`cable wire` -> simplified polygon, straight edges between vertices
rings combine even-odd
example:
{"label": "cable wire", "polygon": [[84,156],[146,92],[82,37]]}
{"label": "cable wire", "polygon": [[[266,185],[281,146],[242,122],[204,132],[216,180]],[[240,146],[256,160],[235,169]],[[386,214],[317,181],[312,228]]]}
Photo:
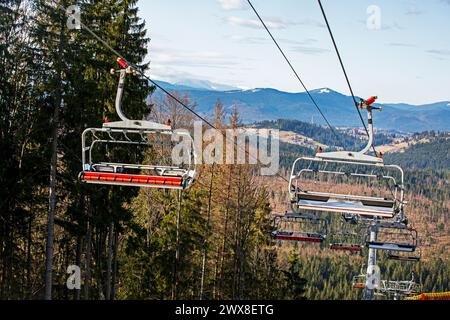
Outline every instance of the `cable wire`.
{"label": "cable wire", "polygon": [[[359,111],[358,103],[355,96],[348,76],[342,59],[332,31],[326,15],[325,11],[321,2],[321,0],[317,0],[319,5],[329,33],[333,43],[333,45],[337,55],[342,69],[354,103],[355,107],[366,132],[367,136],[369,136],[369,132],[367,127],[360,110]],[[372,147],[376,155],[376,151],[375,148],[372,143]]]}
{"label": "cable wire", "polygon": [[[342,59],[337,45],[332,31],[324,9],[321,0],[317,0],[319,5],[329,33],[333,43],[333,45],[337,55],[342,69],[347,83],[355,105],[355,107],[368,137],[370,137],[370,135],[367,127],[362,115],[357,101],[348,76]],[[394,192],[387,182],[384,180],[386,184],[394,199],[395,197]],[[376,148],[372,142],[372,148],[376,156],[378,154]],[[383,174],[385,173],[383,166],[381,169]]]}
{"label": "cable wire", "polygon": [[322,111],[302,80],[290,61],[277,41],[274,37],[264,21],[256,9],[253,5],[250,0],[246,0],[260,21],[272,40],[282,55],[292,71],[297,79],[300,83],[318,111],[327,124],[330,129],[335,136],[335,137],[339,139],[338,135],[325,115]]}
{"label": "cable wire", "polygon": [[[180,105],[193,114],[213,129],[218,130],[215,126],[202,116],[184,103],[179,99],[163,87],[149,77],[136,65],[130,62],[119,52],[112,47],[104,40],[94,32],[80,20],[79,22],[81,27],[94,37],[98,41],[106,48],[116,55],[119,59],[120,58],[125,61],[127,65],[131,67],[142,76],[166,94]],[[287,182],[290,182],[279,173],[272,172]],[[66,10],[62,5],[56,4],[61,10],[67,14]],[[252,157],[247,148],[243,147],[245,153],[250,157]],[[220,131],[225,138],[225,139],[229,138],[221,131]],[[233,141],[233,143],[237,145],[237,142]]]}

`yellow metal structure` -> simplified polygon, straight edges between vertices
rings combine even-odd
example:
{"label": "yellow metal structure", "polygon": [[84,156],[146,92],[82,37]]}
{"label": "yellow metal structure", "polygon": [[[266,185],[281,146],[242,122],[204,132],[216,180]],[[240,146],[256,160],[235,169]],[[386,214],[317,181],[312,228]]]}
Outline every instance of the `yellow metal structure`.
{"label": "yellow metal structure", "polygon": [[405,300],[450,300],[450,290],[449,292],[435,293],[423,293],[420,295],[415,296],[406,298]]}

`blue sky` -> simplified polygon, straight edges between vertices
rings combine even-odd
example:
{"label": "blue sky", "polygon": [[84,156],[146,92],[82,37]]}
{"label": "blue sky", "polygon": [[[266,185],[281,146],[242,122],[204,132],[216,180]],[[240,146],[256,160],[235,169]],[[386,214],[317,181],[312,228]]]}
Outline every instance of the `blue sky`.
{"label": "blue sky", "polygon": [[[380,102],[403,102],[419,104],[441,101],[450,101],[450,0],[322,0],[355,92],[359,96],[379,95]],[[245,0],[141,0],[138,5],[140,9],[140,16],[145,19],[151,40],[148,58],[151,62],[150,77],[177,83],[186,79],[203,79],[243,88],[259,88],[270,87],[289,92],[303,91],[267,34],[262,28]],[[262,16],[290,59],[309,89],[329,87],[348,95],[348,90],[341,70],[316,0],[251,0]],[[367,11],[372,4],[380,9],[380,28],[375,30],[367,28],[367,19],[372,16]]]}

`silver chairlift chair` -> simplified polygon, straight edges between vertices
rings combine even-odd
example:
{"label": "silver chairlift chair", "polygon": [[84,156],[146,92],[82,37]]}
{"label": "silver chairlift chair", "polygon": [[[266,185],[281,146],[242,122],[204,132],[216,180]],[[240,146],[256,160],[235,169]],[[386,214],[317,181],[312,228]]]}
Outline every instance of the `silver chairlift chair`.
{"label": "silver chairlift chair", "polygon": [[[379,227],[378,230],[377,241],[370,241],[369,236],[366,242],[366,244],[369,249],[384,250],[390,253],[397,252],[414,253],[417,247],[418,243],[418,234],[416,229],[406,227],[402,229],[394,226],[395,227]],[[400,255],[397,255],[400,261],[401,259]]]}
{"label": "silver chairlift chair", "polygon": [[[368,126],[369,138],[366,147],[358,152],[343,151],[329,152],[319,152],[313,157],[301,157],[294,162],[291,173],[289,191],[293,210],[297,212],[305,210],[351,214],[373,217],[392,218],[398,214],[403,216],[404,196],[403,186],[404,180],[403,170],[398,166],[385,164],[380,154],[372,155],[367,154],[373,147],[374,136],[372,110],[380,109],[371,105],[377,97],[372,97],[368,103],[362,100],[360,107],[366,109],[368,116]],[[382,179],[393,186],[391,197],[377,197],[334,193],[309,190],[304,185],[302,179],[305,174],[313,173],[331,175],[338,177],[348,176],[356,178],[375,179]],[[335,169],[341,167],[354,167],[354,171],[347,171]],[[367,172],[369,170],[379,170],[384,173],[380,175]],[[386,170],[395,171],[397,175],[385,174]],[[335,166],[327,171],[326,166]],[[302,164],[299,171],[296,167]],[[311,167],[317,165],[318,169]],[[319,166],[323,165],[325,169]]]}
{"label": "silver chairlift chair", "polygon": [[[194,182],[196,174],[196,156],[191,137],[187,131],[176,132],[176,135],[182,137],[190,142],[188,161],[184,166],[175,166],[122,163],[107,161],[95,161],[93,151],[97,145],[147,146],[148,147],[156,145],[149,137],[156,137],[167,141],[157,143],[162,146],[171,147],[171,142],[167,142],[175,135],[170,125],[148,121],[128,119],[121,110],[121,104],[126,76],[130,74],[135,75],[136,71],[123,60],[118,58],[118,62],[122,68],[118,70],[111,69],[112,75],[119,73],[119,83],[115,103],[116,111],[121,121],[105,122],[101,128],[87,128],[82,135],[82,171],[79,176],[80,180],[85,183],[92,184],[173,189],[186,189],[191,187]],[[143,170],[152,174],[142,174]]]}
{"label": "silver chairlift chair", "polygon": [[274,224],[276,230],[271,233],[273,239],[283,241],[304,242],[317,243],[321,243],[327,238],[326,229],[327,229],[326,220],[310,214],[286,213],[283,215],[275,215]]}

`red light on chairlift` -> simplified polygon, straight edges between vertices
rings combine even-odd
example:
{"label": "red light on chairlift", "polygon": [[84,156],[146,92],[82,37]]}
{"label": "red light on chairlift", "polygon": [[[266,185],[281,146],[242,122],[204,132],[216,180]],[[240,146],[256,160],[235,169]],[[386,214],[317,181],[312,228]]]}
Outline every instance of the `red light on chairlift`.
{"label": "red light on chairlift", "polygon": [[110,121],[108,117],[105,117],[104,122],[105,123],[109,123]]}
{"label": "red light on chairlift", "polygon": [[127,65],[126,61],[121,58],[118,57],[116,61],[117,61],[120,66],[124,69],[128,68],[127,67]]}

